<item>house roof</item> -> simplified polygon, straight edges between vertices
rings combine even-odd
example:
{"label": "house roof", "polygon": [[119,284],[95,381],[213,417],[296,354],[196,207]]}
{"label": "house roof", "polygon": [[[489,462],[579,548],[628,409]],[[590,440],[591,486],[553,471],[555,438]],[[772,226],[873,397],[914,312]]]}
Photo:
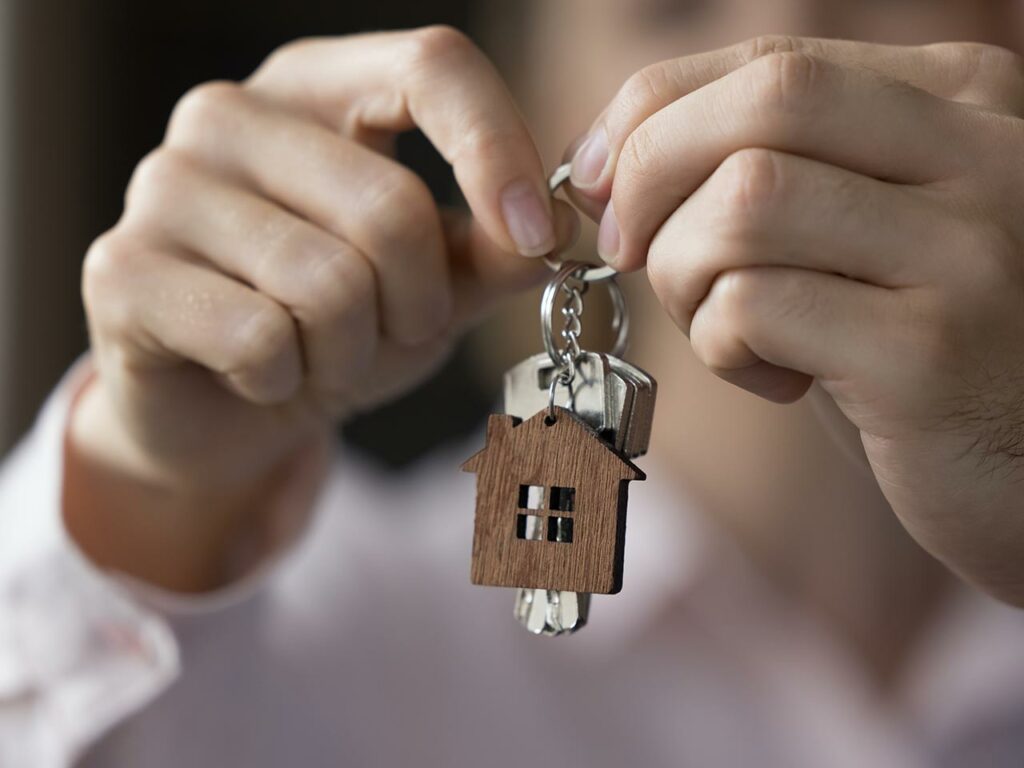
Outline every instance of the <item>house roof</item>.
{"label": "house roof", "polygon": [[610,473],[622,480],[643,480],[647,477],[642,470],[620,454],[599,436],[597,432],[569,410],[555,406],[554,411],[555,421],[549,424],[547,408],[524,421],[510,415],[496,414],[489,415],[485,446],[461,465],[462,471],[479,472],[493,451],[501,451],[503,460],[510,453],[517,455],[542,448],[549,450],[554,440],[564,447],[566,452],[572,454],[573,461],[568,463],[588,473],[603,470],[604,475]]}

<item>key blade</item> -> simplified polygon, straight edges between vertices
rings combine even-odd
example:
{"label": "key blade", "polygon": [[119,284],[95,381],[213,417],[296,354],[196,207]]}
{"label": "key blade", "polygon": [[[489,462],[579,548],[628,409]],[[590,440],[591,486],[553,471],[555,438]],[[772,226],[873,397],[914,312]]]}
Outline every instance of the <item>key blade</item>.
{"label": "key blade", "polygon": [[555,636],[574,633],[586,624],[589,611],[590,594],[552,590],[523,588],[517,591],[514,613],[517,621],[533,634],[547,636]]}

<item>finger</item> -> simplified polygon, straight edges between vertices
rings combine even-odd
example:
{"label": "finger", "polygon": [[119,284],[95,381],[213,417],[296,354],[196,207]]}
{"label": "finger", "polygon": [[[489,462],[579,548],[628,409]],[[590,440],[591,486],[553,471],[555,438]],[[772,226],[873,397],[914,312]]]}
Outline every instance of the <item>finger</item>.
{"label": "finger", "polygon": [[646,260],[650,279],[676,313],[675,321],[685,329],[718,273],[750,266],[791,266],[844,275],[886,287],[911,287],[943,272],[946,265],[941,246],[954,236],[947,214],[913,188],[889,184],[806,158],[763,149],[745,149],[730,156],[666,221],[653,240]]}
{"label": "finger", "polygon": [[301,351],[294,322],[286,310],[270,298],[200,264],[154,252],[122,236],[100,238],[87,255],[83,275],[83,291],[94,332],[106,344],[112,344],[158,363],[193,362],[216,373],[229,389],[257,404],[283,403],[295,395],[302,383]]}
{"label": "finger", "polygon": [[265,195],[355,247],[368,258],[379,279],[381,314],[384,332],[404,344],[417,344],[444,331],[449,321],[451,308],[447,261],[440,219],[432,195],[419,177],[394,161],[342,138],[319,125],[262,105],[235,86],[216,84],[196,93],[178,107],[168,132],[168,145],[193,157]]}
{"label": "finger", "polygon": [[874,44],[861,42],[768,35],[708,53],[663,61],[646,67],[630,77],[596,121],[573,157],[572,184],[587,195],[606,202],[611,188],[611,172],[628,137],[650,116],[693,91],[763,58],[791,52],[802,53],[850,69],[869,70],[942,97],[1019,114],[1024,102],[1024,72],[1019,55],[995,46],[958,43],[914,47]]}
{"label": "finger", "polygon": [[885,338],[899,320],[896,293],[835,275],[789,267],[749,267],[721,273],[694,316],[690,330],[691,343],[698,358],[716,375],[765,398],[785,402],[801,396],[814,377],[841,402],[852,397],[857,388],[890,365]]}
{"label": "finger", "polygon": [[[131,232],[140,227],[157,234],[158,247],[192,252],[226,274],[245,282],[287,309],[298,323],[308,376],[308,385],[321,397],[339,397],[355,373],[368,367],[378,337],[375,276],[368,260],[351,245],[259,197],[232,186],[165,152],[154,156],[142,166],[130,189],[126,225]],[[431,293],[430,274],[423,276],[424,292]]]}
{"label": "finger", "polygon": [[337,39],[310,40],[284,48],[255,73],[247,85],[279,103],[301,108],[359,141],[376,135],[420,128],[449,163],[469,205],[491,237],[505,249],[527,255],[542,255],[555,247],[550,201],[540,156],[507,87],[487,57],[464,35],[448,27],[432,27],[420,30],[371,34]]}
{"label": "finger", "polygon": [[[448,212],[445,217],[446,236],[452,260],[454,307],[452,326],[453,330],[464,330],[479,320],[482,313],[502,298],[540,284],[554,275],[545,260],[510,259],[487,235],[474,219],[455,212]],[[567,203],[556,199],[554,205],[556,236],[563,249],[569,249],[576,243],[580,232],[579,217]]]}
{"label": "finger", "polygon": [[[356,245],[373,260],[382,282],[381,302],[386,334],[408,345],[418,344],[449,327],[453,297],[430,289],[450,279],[460,295],[459,305],[483,306],[498,296],[535,284],[547,271],[542,263],[508,257],[508,253],[490,239],[476,221],[455,213],[447,216],[442,239],[437,209],[422,181],[405,168],[331,132],[319,125],[266,106],[231,84],[218,83],[207,86],[179,104],[168,131],[167,144],[238,182],[254,189]],[[556,253],[571,247],[579,233],[578,215],[564,202],[553,201]]]}
{"label": "finger", "polygon": [[[647,120],[629,138],[617,163],[611,200],[602,218],[598,243],[602,256],[621,269],[634,269],[642,265],[650,240],[664,221],[726,157],[746,147],[762,147],[800,155],[872,177],[908,184],[921,184],[955,176],[970,163],[969,150],[975,140],[964,108],[907,86],[898,86],[870,72],[849,70],[799,54],[786,54],[759,60],[670,105]],[[962,148],[953,154],[949,146]]]}

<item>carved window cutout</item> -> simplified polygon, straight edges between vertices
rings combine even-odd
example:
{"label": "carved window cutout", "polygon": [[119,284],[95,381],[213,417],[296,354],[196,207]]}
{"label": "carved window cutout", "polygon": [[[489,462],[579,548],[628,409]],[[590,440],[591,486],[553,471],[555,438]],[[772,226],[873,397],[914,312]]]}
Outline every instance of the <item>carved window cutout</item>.
{"label": "carved window cutout", "polygon": [[520,485],[519,490],[518,507],[522,509],[530,509],[532,510],[543,509],[544,495],[544,486],[530,485]]}
{"label": "carved window cutout", "polygon": [[517,514],[516,525],[516,535],[518,539],[538,541],[543,540],[543,517],[535,515],[523,514]]}
{"label": "carved window cutout", "polygon": [[573,539],[573,519],[566,517],[558,517],[552,516],[548,518],[548,528],[547,535],[548,541],[563,543],[572,543]]}
{"label": "carved window cutout", "polygon": [[575,488],[571,487],[552,486],[550,493],[550,500],[549,509],[564,512],[573,512],[575,501]]}

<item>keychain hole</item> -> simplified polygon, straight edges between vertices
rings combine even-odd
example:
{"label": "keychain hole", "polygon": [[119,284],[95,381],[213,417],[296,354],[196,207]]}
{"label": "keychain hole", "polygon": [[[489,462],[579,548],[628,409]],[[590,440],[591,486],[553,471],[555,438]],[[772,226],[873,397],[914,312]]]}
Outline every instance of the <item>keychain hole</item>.
{"label": "keychain hole", "polygon": [[557,417],[550,414],[545,417],[543,421],[546,426],[553,426],[557,421]]}

